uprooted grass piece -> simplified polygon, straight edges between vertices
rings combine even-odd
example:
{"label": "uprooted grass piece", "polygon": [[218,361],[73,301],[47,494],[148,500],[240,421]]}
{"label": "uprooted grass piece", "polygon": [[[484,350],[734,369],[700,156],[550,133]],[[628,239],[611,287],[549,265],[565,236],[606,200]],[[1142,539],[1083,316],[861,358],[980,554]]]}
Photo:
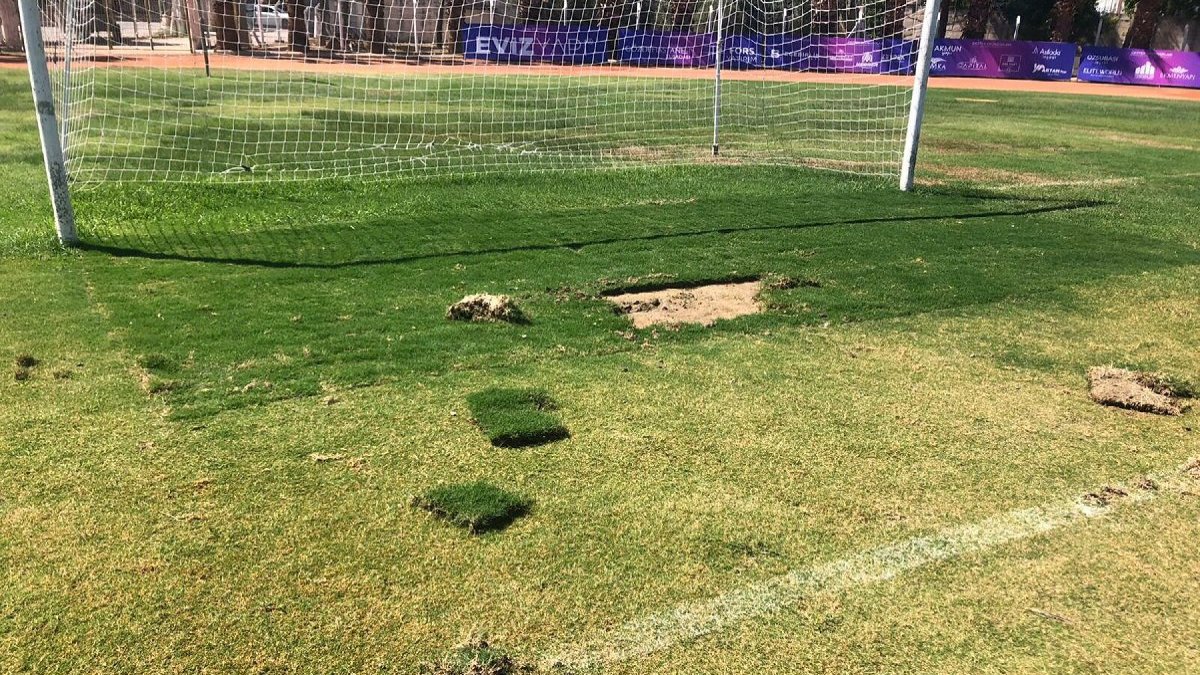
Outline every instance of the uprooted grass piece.
{"label": "uprooted grass piece", "polygon": [[447,311],[447,318],[452,320],[471,321],[522,323],[526,322],[526,316],[508,295],[474,294],[466,296],[449,307]]}
{"label": "uprooted grass piece", "polygon": [[443,659],[436,663],[423,665],[420,672],[424,675],[513,675],[533,673],[534,669],[531,665],[519,663],[502,650],[489,644],[485,638],[476,638],[458,647]]}
{"label": "uprooted grass piece", "polygon": [[14,380],[18,382],[23,382],[29,380],[32,376],[32,369],[39,364],[39,360],[31,355],[27,354],[19,354],[14,361]]}
{"label": "uprooted grass piece", "polygon": [[497,447],[522,447],[547,443],[567,438],[570,434],[554,412],[558,407],[545,391],[536,389],[490,388],[467,396],[467,401],[473,417],[493,445]]}
{"label": "uprooted grass piece", "polygon": [[412,506],[426,510],[438,517],[476,534],[503,529],[517,518],[527,514],[533,503],[521,495],[505,490],[483,481],[477,482],[434,487],[412,498]]}
{"label": "uprooted grass piece", "polygon": [[1088,370],[1089,394],[1096,403],[1127,409],[1163,415],[1178,415],[1188,407],[1177,398],[1191,396],[1191,389],[1161,375],[1110,367],[1094,367]]}

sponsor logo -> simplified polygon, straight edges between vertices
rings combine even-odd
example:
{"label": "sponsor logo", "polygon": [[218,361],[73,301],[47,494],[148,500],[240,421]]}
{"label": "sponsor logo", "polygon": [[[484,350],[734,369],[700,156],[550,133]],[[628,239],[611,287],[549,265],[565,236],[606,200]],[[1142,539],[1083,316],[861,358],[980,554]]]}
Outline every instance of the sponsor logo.
{"label": "sponsor logo", "polygon": [[525,56],[531,57],[535,56],[536,40],[531,37],[514,37],[510,38],[504,37],[498,38],[486,36],[478,36],[476,40],[476,53],[483,55],[492,54],[496,55]]}
{"label": "sponsor logo", "polygon": [[941,57],[935,57],[931,59],[931,70],[936,71],[945,71],[948,67],[948,63],[946,59]]}
{"label": "sponsor logo", "polygon": [[1001,56],[999,64],[1000,71],[1004,73],[1011,74],[1018,73],[1021,68],[1021,59],[1020,55],[1012,54],[1005,54]]}
{"label": "sponsor logo", "polygon": [[959,62],[955,65],[959,70],[975,72],[986,70],[989,69],[987,65],[980,61],[975,57],[971,57],[969,61]]}
{"label": "sponsor logo", "polygon": [[1134,70],[1134,77],[1138,79],[1154,79],[1157,73],[1156,69],[1151,63],[1147,62]]}
{"label": "sponsor logo", "polygon": [[695,58],[693,50],[687,47],[679,46],[675,46],[667,48],[667,58],[674,61],[686,61]]}
{"label": "sponsor logo", "polygon": [[1069,71],[1065,69],[1041,63],[1035,63],[1033,66],[1033,73],[1037,74],[1056,75],[1069,75]]}
{"label": "sponsor logo", "polygon": [[873,64],[875,61],[875,56],[873,52],[866,52],[861,55],[860,63],[865,64]]}
{"label": "sponsor logo", "polygon": [[1181,65],[1174,66],[1166,74],[1167,79],[1173,81],[1186,81],[1190,82],[1196,80],[1196,75],[1191,73],[1189,69]]}

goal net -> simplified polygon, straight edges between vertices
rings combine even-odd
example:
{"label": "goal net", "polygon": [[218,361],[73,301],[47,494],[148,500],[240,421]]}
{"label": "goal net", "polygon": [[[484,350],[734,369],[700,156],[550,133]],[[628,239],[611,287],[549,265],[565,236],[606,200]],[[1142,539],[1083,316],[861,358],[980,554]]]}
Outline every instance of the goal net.
{"label": "goal net", "polygon": [[924,5],[895,0],[288,0],[276,5],[219,0],[42,0],[41,23],[68,173],[73,189],[110,181],[262,181],[344,177],[456,175],[710,162],[798,165],[862,174],[897,175],[900,169]]}

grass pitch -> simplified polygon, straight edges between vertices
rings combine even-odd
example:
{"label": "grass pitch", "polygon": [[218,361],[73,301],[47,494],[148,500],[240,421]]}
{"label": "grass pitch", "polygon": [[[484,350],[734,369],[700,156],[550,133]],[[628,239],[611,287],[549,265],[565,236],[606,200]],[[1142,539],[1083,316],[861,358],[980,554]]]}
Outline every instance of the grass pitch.
{"label": "grass pitch", "polygon": [[514,520],[528,513],[532,505],[528,499],[483,481],[434,487],[413,498],[413,506],[426,510],[455,525],[465,528],[474,535],[504,528]]}
{"label": "grass pitch", "polygon": [[555,412],[558,406],[546,391],[534,389],[517,389],[493,387],[470,395],[467,400],[473,417],[493,445],[499,447],[522,447],[547,443],[567,438],[570,432],[560,421]]}
{"label": "grass pitch", "polygon": [[[879,547],[1099,489],[1200,454],[1194,412],[1166,419],[1098,407],[1087,398],[1087,367],[1108,364],[1195,378],[1199,371],[1200,113],[1187,103],[989,93],[991,104],[931,91],[920,191],[906,196],[886,183],[791,169],[717,166],[410,183],[103,187],[82,194],[77,206],[94,249],[62,253],[53,245],[27,86],[18,73],[0,74],[0,158],[9,190],[0,208],[0,348],[39,362],[0,386],[0,671],[415,672],[478,630],[520,661],[535,663],[566,643],[602,641],[614,625]],[[611,673],[830,671],[1103,671],[1118,663],[1151,673],[1188,671],[1200,640],[1194,570],[1200,499],[1167,489],[1161,497],[1075,526],[907,572],[898,581],[821,595],[698,639],[601,665]],[[766,292],[767,312],[703,329],[633,331],[598,295],[612,288],[750,276],[821,280]],[[493,385],[553,390],[571,439],[524,454],[482,450],[478,431],[463,422],[465,396]],[[408,494],[483,478],[537,500],[537,516],[492,537],[468,538],[408,507]],[[445,306],[471,291],[512,294],[530,314],[528,326],[446,322]],[[342,455],[355,461],[312,462],[311,454]]]}

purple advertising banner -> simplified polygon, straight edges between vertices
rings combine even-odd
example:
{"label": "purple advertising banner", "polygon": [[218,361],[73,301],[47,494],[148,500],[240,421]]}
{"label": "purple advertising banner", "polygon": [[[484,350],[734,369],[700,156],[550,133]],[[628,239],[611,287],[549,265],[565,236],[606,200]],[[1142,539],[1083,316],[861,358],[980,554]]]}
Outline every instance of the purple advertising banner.
{"label": "purple advertising banner", "polygon": [[[765,68],[790,70],[879,74],[912,74],[914,43],[897,40],[875,40],[812,36],[773,35],[764,37],[730,36],[723,40],[722,65],[734,69],[750,69]],[[619,32],[617,59],[624,63],[648,66],[709,67],[713,65],[714,36],[710,34],[695,34],[664,32],[635,29],[624,29]]]}
{"label": "purple advertising banner", "polygon": [[1066,43],[1018,41],[996,41],[953,39],[939,39],[934,44],[930,72],[934,76],[1061,80],[1070,80],[1074,65],[1075,45]]}
{"label": "purple advertising banner", "polygon": [[710,34],[698,34],[663,32],[634,29],[621,29],[618,35],[617,59],[623,63],[644,66],[690,67],[708,67],[712,65],[715,48],[715,37]]}
{"label": "purple advertising banner", "polygon": [[610,29],[561,24],[545,26],[503,25],[484,25],[468,24],[463,27],[461,36],[465,58],[501,61],[531,62],[536,61],[582,65],[603,63],[607,58]]}
{"label": "purple advertising banner", "polygon": [[798,37],[781,35],[768,38],[764,67],[789,70],[873,74],[912,74],[912,55],[914,43],[897,40],[875,40],[814,36]]}
{"label": "purple advertising banner", "polygon": [[1200,53],[1175,51],[1112,48],[1084,46],[1077,77],[1082,81],[1127,84],[1138,84],[1177,87],[1200,88]]}

